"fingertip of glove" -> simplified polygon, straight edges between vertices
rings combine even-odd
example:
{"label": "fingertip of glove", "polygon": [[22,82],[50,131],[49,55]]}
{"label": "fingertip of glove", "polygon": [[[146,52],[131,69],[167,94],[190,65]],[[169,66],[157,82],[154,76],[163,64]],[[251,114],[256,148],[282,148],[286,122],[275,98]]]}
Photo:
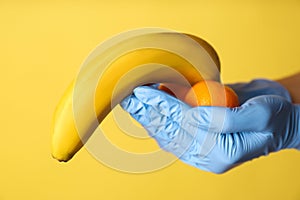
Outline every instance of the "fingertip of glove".
{"label": "fingertip of glove", "polygon": [[142,101],[141,103],[134,95],[131,95],[127,97],[120,103],[120,105],[123,109],[131,114],[134,114],[141,111],[143,107]]}
{"label": "fingertip of glove", "polygon": [[130,104],[130,100],[132,96],[133,95],[130,95],[125,98],[120,102],[120,106],[125,110],[128,110]]}
{"label": "fingertip of glove", "polygon": [[132,117],[143,126],[147,126],[150,122],[150,120],[147,115],[133,114],[131,114]]}
{"label": "fingertip of glove", "polygon": [[151,92],[152,90],[156,90],[151,86],[140,86],[138,87],[137,87],[133,90],[133,94],[130,95],[126,97],[120,102],[120,106],[125,110],[129,112],[140,102],[147,97],[147,93]]}
{"label": "fingertip of glove", "polygon": [[169,114],[169,104],[170,102],[168,98],[163,92],[148,86],[141,86],[134,89],[134,94],[136,97],[138,99],[145,104],[148,105],[152,106],[153,108],[162,114],[167,115]]}

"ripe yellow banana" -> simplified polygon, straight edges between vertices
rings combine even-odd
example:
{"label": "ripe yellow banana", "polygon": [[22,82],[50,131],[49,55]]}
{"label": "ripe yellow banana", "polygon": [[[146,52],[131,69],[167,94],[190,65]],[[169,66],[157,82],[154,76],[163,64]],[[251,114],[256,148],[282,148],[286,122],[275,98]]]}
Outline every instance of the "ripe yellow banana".
{"label": "ripe yellow banana", "polygon": [[101,122],[111,110],[116,105],[125,97],[130,94],[136,86],[149,83],[170,82],[177,82],[178,74],[172,72],[172,70],[180,74],[191,84],[193,84],[204,79],[219,81],[219,75],[220,65],[217,54],[211,46],[203,40],[195,36],[173,32],[152,32],[154,33],[143,34],[128,38],[113,45],[106,47],[105,51],[101,51],[92,54],[83,65],[78,77],[71,84],[63,96],[55,111],[52,132],[52,156],[59,161],[67,161],[73,157],[77,151],[81,148]]}

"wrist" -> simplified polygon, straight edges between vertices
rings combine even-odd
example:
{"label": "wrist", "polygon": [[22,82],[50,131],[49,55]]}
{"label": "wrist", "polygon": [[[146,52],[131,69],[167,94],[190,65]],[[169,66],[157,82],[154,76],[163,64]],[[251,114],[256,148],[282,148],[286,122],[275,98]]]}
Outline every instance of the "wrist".
{"label": "wrist", "polygon": [[300,102],[300,95],[299,91],[300,79],[300,72],[298,73],[297,73],[288,77],[283,78],[276,81],[279,83],[288,90],[291,96],[293,104],[294,103],[299,104]]}
{"label": "wrist", "polygon": [[271,89],[275,90],[274,93],[277,90],[279,92],[279,96],[281,96],[285,98],[290,102],[292,102],[292,98],[290,93],[287,87],[281,83],[277,81],[265,80],[268,81],[269,81],[273,83],[274,85],[275,86]]}

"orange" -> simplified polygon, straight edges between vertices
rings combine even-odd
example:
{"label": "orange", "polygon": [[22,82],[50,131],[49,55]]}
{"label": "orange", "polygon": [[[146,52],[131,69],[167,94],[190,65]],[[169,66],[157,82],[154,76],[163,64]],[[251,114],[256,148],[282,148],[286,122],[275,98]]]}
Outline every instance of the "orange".
{"label": "orange", "polygon": [[192,87],[187,93],[184,99],[185,102],[191,106],[216,106],[231,107],[235,107],[239,106],[239,102],[237,94],[230,88],[218,82],[214,81],[201,81],[192,86]]}
{"label": "orange", "polygon": [[158,89],[162,90],[167,93],[183,101],[184,101],[184,99],[186,95],[190,88],[190,87],[185,86],[173,83],[163,83],[158,86]]}

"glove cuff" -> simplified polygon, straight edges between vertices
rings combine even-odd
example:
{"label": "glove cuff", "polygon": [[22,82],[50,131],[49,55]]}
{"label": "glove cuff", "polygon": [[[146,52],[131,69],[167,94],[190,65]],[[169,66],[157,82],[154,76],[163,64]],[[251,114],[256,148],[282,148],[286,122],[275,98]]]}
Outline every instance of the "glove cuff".
{"label": "glove cuff", "polygon": [[298,104],[294,104],[293,106],[293,110],[290,122],[290,129],[288,135],[292,135],[291,136],[289,140],[288,145],[286,148],[292,148],[300,150],[300,105]]}
{"label": "glove cuff", "polygon": [[300,105],[298,104],[296,104],[294,105],[295,109],[295,114],[294,127],[294,131],[296,136],[295,141],[295,148],[299,150],[300,150]]}

